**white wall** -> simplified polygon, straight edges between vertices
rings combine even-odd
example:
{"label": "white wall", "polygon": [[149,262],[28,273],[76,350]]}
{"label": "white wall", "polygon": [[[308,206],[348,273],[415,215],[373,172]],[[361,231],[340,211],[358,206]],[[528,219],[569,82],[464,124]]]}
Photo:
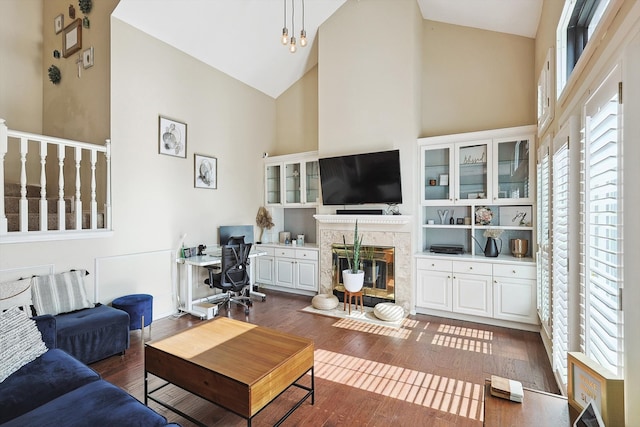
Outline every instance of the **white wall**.
{"label": "white wall", "polygon": [[[0,245],[0,270],[52,264],[57,272],[83,267],[93,273],[86,278],[87,289],[94,298],[94,284],[98,284],[97,295],[100,302],[107,303],[123,293],[148,293],[154,295],[154,317],[162,317],[174,312],[173,295],[175,271],[172,254],[182,235],[186,233],[185,246],[217,242],[217,228],[224,224],[254,224],[256,211],[263,201],[263,173],[262,154],[275,140],[275,100],[145,34],[112,17],[111,48],[111,108],[113,237],[99,239]],[[160,113],[187,123],[187,159],[158,154],[158,117]],[[194,189],[194,152],[216,157],[218,162],[218,189]]]}

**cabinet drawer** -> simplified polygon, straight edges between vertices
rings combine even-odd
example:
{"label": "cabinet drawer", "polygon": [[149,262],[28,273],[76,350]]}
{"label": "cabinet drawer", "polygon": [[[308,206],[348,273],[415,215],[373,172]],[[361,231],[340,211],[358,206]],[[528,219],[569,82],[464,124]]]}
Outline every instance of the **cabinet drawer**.
{"label": "cabinet drawer", "polygon": [[421,258],[417,260],[417,269],[422,270],[438,271],[442,271],[451,272],[452,270],[452,261],[447,260],[433,259],[427,259]]}
{"label": "cabinet drawer", "polygon": [[493,264],[493,275],[503,277],[515,277],[523,279],[536,279],[536,269],[535,265],[517,265],[497,264]]}
{"label": "cabinet drawer", "polygon": [[274,255],[278,257],[282,257],[295,258],[295,249],[285,248],[277,248]]}
{"label": "cabinet drawer", "polygon": [[298,259],[302,259],[317,260],[318,258],[318,251],[312,250],[305,250],[297,249],[295,252],[297,260]]}
{"label": "cabinet drawer", "polygon": [[258,245],[256,249],[260,251],[264,251],[266,256],[274,256],[275,250],[275,248],[271,247],[259,246]]}
{"label": "cabinet drawer", "polygon": [[488,263],[472,262],[461,261],[457,261],[453,263],[453,271],[456,273],[468,273],[484,275],[492,275],[492,264]]}

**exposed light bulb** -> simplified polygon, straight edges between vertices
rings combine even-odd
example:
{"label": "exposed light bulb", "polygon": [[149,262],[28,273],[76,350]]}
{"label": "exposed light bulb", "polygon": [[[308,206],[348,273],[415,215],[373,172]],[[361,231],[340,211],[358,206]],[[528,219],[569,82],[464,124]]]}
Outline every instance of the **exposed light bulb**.
{"label": "exposed light bulb", "polygon": [[301,47],[305,47],[307,44],[306,31],[303,29],[300,34],[300,45]]}
{"label": "exposed light bulb", "polygon": [[296,44],[296,40],[294,36],[293,37],[292,35],[290,44],[289,49],[291,53],[295,53],[297,49]]}
{"label": "exposed light bulb", "polygon": [[281,42],[283,45],[287,45],[288,43],[288,30],[285,26],[282,31]]}

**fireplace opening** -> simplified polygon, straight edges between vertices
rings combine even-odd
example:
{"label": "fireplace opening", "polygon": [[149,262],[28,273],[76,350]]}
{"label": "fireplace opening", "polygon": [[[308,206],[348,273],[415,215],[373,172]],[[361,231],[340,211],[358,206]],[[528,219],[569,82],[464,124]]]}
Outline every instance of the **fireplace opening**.
{"label": "fireplace opening", "polygon": [[[395,302],[394,262],[395,258],[395,247],[379,246],[362,246],[360,254],[360,269],[364,271],[363,300],[365,306],[373,307],[380,302]],[[342,302],[344,298],[344,288],[342,278],[342,271],[349,268],[347,253],[353,261],[353,245],[336,244],[332,244],[332,285],[333,293]]]}

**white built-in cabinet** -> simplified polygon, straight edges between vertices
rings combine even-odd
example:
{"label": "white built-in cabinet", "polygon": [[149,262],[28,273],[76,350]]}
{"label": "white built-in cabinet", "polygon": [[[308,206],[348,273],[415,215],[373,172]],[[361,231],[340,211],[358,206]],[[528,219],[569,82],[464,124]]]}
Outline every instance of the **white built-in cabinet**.
{"label": "white built-in cabinet", "polygon": [[418,313],[450,315],[456,314],[476,316],[478,321],[490,319],[536,325],[538,321],[536,311],[536,268],[534,263],[529,261],[493,262],[482,260],[469,260],[455,256],[435,255],[431,256],[421,256],[416,260],[417,272],[416,308]]}
{"label": "white built-in cabinet", "polygon": [[314,247],[297,247],[278,245],[259,245],[260,250],[266,251],[266,255],[256,258],[256,282],[262,286],[283,291],[313,295],[318,292],[318,249]]}
{"label": "white built-in cabinet", "polygon": [[[535,223],[535,138],[536,126],[518,127],[418,139],[418,150],[420,177],[419,190],[418,253],[416,257],[416,308],[418,312],[442,315],[449,312],[452,317],[495,320],[500,324],[537,324],[536,303]],[[488,231],[501,233],[498,242],[502,253],[497,257],[485,257],[483,251]],[[529,244],[528,252],[524,258],[516,258],[510,253],[510,239],[526,239]],[[461,245],[464,251],[462,255],[443,255],[430,252],[431,245]],[[489,212],[489,221],[481,221],[478,212]]]}
{"label": "white built-in cabinet", "polygon": [[[428,252],[433,244],[451,244],[462,245],[465,253],[473,255],[481,254],[486,240],[484,234],[488,228],[501,230],[502,254],[509,256],[509,240],[517,238],[529,240],[528,258],[533,255],[535,247],[535,138],[535,126],[520,127],[418,139],[420,180],[420,198],[418,242],[420,251]],[[492,218],[489,223],[481,223],[476,216],[479,211],[490,212]]]}
{"label": "white built-in cabinet", "polygon": [[269,157],[265,161],[265,205],[270,206],[287,206],[291,207],[308,206],[315,206],[319,203],[320,193],[319,166],[317,151],[297,154]]}

